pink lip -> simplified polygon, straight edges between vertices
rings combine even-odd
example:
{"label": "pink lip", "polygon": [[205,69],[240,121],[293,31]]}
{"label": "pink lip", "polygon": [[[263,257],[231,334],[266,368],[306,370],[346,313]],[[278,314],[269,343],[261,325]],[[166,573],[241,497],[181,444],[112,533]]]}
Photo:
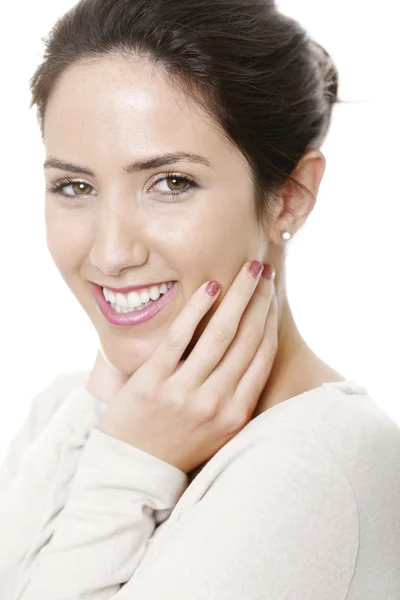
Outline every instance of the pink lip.
{"label": "pink lip", "polygon": [[178,287],[178,282],[174,282],[170,289],[156,301],[155,301],[150,305],[142,309],[127,313],[118,313],[114,312],[110,304],[105,299],[103,293],[102,288],[96,284],[89,282],[90,288],[100,310],[105,317],[111,324],[123,326],[128,326],[137,325],[153,318],[167,306],[172,299],[176,292]]}

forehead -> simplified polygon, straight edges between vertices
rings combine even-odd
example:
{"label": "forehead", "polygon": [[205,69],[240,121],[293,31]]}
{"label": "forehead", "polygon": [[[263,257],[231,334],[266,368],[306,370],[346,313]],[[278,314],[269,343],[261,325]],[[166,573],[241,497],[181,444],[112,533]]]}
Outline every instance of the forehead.
{"label": "forehead", "polygon": [[160,71],[144,59],[129,59],[118,56],[108,56],[75,64],[65,71],[55,86],[49,99],[46,111],[44,128],[46,145],[76,143],[77,139],[87,142],[91,139],[97,144],[113,147],[128,142],[135,145],[135,151],[145,150],[161,141],[180,147],[188,143],[197,147],[213,145],[219,148],[223,145],[228,149],[228,144],[210,117],[204,113],[198,105],[175,86],[170,85]]}

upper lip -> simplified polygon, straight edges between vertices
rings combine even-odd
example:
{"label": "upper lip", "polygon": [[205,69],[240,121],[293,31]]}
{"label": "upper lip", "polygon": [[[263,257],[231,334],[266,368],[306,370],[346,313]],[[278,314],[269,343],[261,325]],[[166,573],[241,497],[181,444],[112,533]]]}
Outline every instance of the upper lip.
{"label": "upper lip", "polygon": [[153,286],[158,286],[162,284],[163,283],[167,283],[171,280],[165,280],[158,283],[154,283],[152,282],[147,284],[143,284],[135,286],[129,286],[121,288],[114,288],[110,286],[106,285],[96,284],[103,288],[105,287],[106,288],[116,293],[119,293],[126,294],[132,291],[143,290]]}

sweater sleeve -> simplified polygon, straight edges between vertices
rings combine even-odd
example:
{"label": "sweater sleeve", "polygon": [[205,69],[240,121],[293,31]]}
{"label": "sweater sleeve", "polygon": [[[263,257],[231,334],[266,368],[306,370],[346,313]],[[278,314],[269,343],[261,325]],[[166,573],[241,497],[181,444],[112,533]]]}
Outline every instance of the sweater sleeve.
{"label": "sweater sleeve", "polygon": [[54,392],[58,387],[60,376],[56,376],[47,386],[34,396],[29,405],[28,413],[18,431],[16,432],[9,445],[8,451],[0,467],[0,497],[4,496],[8,490],[19,468],[22,455],[28,446],[35,438],[40,429],[44,427],[46,422],[51,418],[52,410],[43,410],[44,404],[48,405],[48,398],[53,397]]}
{"label": "sweater sleeve", "polygon": [[68,487],[83,447],[90,431],[98,421],[100,411],[103,403],[84,389],[71,390],[63,397],[66,382],[61,381],[61,391],[59,384],[53,388],[54,394],[41,394],[36,398],[42,400],[33,404],[28,418],[23,426],[22,432],[11,446],[3,471],[3,492],[0,497],[0,598],[12,599],[17,583],[26,571],[37,550],[51,535],[55,518],[62,507],[68,492]]}
{"label": "sweater sleeve", "polygon": [[[32,560],[13,600],[31,600],[82,599],[103,600],[113,597],[124,583],[132,577],[144,554],[148,543],[157,525],[167,518],[188,484],[188,476],[170,464],[106,434],[94,427],[91,431],[81,453],[71,482],[68,487],[68,496],[57,517],[51,536],[40,536],[31,552]],[[80,390],[80,394],[92,395],[85,390]],[[74,451],[70,444],[68,454]]]}
{"label": "sweater sleeve", "polygon": [[[10,442],[7,453],[0,466],[0,498],[4,496],[10,487],[19,469],[22,457],[28,447],[40,434],[45,428],[62,403],[66,400],[70,392],[79,387],[83,387],[90,374],[90,370],[80,371],[63,373],[56,376],[42,389],[34,396],[29,405],[28,413],[25,417],[20,427]],[[98,399],[99,406],[104,404],[102,400]]]}

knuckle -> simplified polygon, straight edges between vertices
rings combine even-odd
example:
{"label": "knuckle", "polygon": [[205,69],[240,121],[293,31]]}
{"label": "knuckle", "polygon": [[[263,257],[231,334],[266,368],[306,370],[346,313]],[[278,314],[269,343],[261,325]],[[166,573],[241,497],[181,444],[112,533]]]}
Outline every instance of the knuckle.
{"label": "knuckle", "polygon": [[262,337],[263,329],[260,327],[250,326],[252,327],[249,327],[245,334],[246,340],[249,344],[253,346],[259,344]]}
{"label": "knuckle", "polygon": [[231,342],[236,332],[236,328],[226,324],[225,325],[221,325],[213,331],[211,338],[213,345],[217,347],[224,346]]}
{"label": "knuckle", "polygon": [[170,380],[166,382],[157,397],[162,400],[163,405],[168,405],[168,407],[176,412],[181,412],[183,408],[188,402],[187,395],[184,391],[180,389],[175,380],[171,378]]}
{"label": "knuckle", "polygon": [[167,337],[165,346],[167,350],[171,350],[173,351],[181,349],[183,347],[184,343],[183,337],[181,332],[180,332],[175,328],[171,328]]}
{"label": "knuckle", "polygon": [[170,394],[163,399],[163,407],[167,407],[169,412],[174,415],[181,415],[184,409],[184,404],[180,395]]}
{"label": "knuckle", "polygon": [[146,384],[143,380],[143,383],[140,388],[140,392],[138,394],[136,385],[135,388],[135,398],[140,397],[141,402],[146,405],[155,404],[159,404],[164,395],[163,392],[163,388],[153,382],[152,384],[149,379]]}
{"label": "knuckle", "polygon": [[235,409],[230,411],[226,413],[223,419],[223,424],[224,430],[228,433],[234,433],[240,430],[246,423],[248,419],[248,411],[242,408],[235,407]]}
{"label": "knuckle", "polygon": [[208,401],[208,403],[201,403],[199,402],[193,405],[193,411],[192,411],[196,421],[201,424],[206,424],[214,420],[218,413],[218,409],[216,405],[212,402]]}

